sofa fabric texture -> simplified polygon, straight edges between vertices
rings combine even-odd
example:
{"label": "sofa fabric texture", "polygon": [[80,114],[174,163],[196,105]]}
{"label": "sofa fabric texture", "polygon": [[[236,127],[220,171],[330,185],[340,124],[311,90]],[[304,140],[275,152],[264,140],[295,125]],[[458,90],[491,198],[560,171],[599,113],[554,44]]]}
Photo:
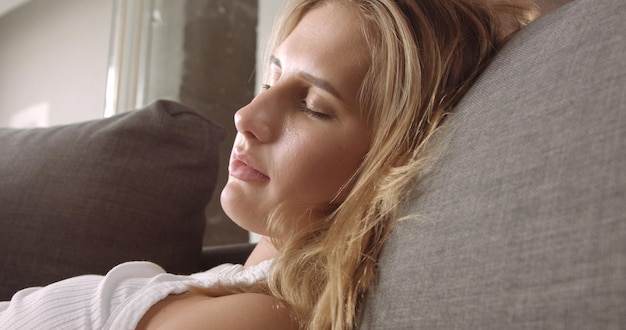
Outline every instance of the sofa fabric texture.
{"label": "sofa fabric texture", "polygon": [[626,324],[626,22],[626,0],[576,0],[530,25],[510,41],[459,105],[447,124],[445,149],[435,162],[432,173],[418,182],[406,209],[409,219],[400,223],[385,246],[381,259],[379,284],[369,293],[360,321],[360,329],[619,329]]}
{"label": "sofa fabric texture", "polygon": [[8,300],[16,291],[25,287],[43,285],[72,276],[84,274],[103,274],[119,263],[132,260],[149,260],[157,263],[172,273],[191,273],[201,268],[201,250],[205,221],[204,210],[213,193],[217,175],[218,145],[223,137],[223,130],[192,110],[170,101],[159,101],[143,109],[100,120],[48,128],[28,129],[0,129],[0,222],[2,226],[0,237],[0,300]]}

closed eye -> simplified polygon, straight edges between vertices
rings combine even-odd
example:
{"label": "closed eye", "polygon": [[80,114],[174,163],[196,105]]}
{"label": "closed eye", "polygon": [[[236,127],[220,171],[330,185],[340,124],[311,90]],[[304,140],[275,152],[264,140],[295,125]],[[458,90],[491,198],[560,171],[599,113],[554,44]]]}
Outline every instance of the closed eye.
{"label": "closed eye", "polygon": [[308,107],[307,103],[304,101],[302,101],[299,107],[302,112],[314,118],[321,119],[330,119],[331,117],[330,115],[322,112],[312,110],[312,109]]}
{"label": "closed eye", "polygon": [[[321,119],[329,119],[333,117],[329,114],[322,112],[316,111],[312,109],[307,105],[306,101],[302,101],[299,105],[299,110],[304,113],[314,118]],[[262,84],[261,86],[262,90],[267,90],[271,88],[272,86],[268,84]]]}

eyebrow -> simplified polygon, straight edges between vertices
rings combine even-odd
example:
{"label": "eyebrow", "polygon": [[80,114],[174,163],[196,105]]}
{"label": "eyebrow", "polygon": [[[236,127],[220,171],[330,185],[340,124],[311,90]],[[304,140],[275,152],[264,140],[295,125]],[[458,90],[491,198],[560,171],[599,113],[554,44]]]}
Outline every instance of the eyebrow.
{"label": "eyebrow", "polygon": [[[319,88],[323,89],[338,99],[343,101],[343,99],[339,93],[328,81],[305,72],[300,72],[300,74],[305,80]],[[272,55],[270,58],[270,63],[273,64],[282,69],[281,63],[279,59]]]}

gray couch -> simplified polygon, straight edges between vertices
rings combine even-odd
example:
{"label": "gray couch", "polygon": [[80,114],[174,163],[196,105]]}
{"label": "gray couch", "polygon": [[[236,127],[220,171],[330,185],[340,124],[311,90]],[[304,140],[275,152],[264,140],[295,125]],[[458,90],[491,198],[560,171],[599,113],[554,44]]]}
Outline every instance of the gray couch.
{"label": "gray couch", "polygon": [[406,213],[414,216],[399,225],[385,247],[381,258],[379,285],[370,292],[360,322],[360,329],[546,329],[626,329],[626,0],[575,0],[531,25],[513,38],[458,106],[449,124],[447,145],[431,174],[418,185]]}
{"label": "gray couch", "polygon": [[[358,319],[360,329],[482,329],[541,328],[620,329],[626,324],[626,45],[626,0],[576,0],[538,20],[513,38],[488,68],[449,119],[445,144],[430,174],[418,183],[404,210],[411,218],[400,223],[386,244],[380,260],[379,282],[368,294]],[[147,108],[114,118],[54,128],[31,130],[0,130],[0,251],[0,300],[21,287],[39,285],[81,273],[102,273],[120,261],[141,259],[154,260],[173,272],[195,272],[224,261],[241,262],[251,245],[201,248],[203,209],[215,187],[216,145],[221,139],[221,130],[188,108],[169,102],[159,102]]]}

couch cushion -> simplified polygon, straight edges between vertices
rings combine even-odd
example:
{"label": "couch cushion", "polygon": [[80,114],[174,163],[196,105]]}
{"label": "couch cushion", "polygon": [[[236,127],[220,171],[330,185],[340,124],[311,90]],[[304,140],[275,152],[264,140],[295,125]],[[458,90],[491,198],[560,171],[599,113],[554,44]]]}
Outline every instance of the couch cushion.
{"label": "couch cushion", "polygon": [[534,329],[538,328],[617,329],[626,324],[626,44],[626,0],[577,0],[538,20],[513,38],[463,100],[449,122],[447,146],[429,177],[417,185],[414,198],[408,209],[411,219],[400,223],[385,246],[380,262],[379,285],[370,291],[360,322],[362,329],[423,329],[454,328],[479,329]]}
{"label": "couch cushion", "polygon": [[15,291],[24,287],[42,285],[70,276],[93,273],[102,274],[118,263],[131,260],[149,260],[161,264],[167,271],[183,273],[196,271],[201,259],[202,238],[205,223],[204,210],[213,192],[217,173],[217,147],[223,136],[223,130],[184,106],[172,102],[160,101],[142,110],[134,111],[106,119],[42,129],[0,129],[0,235],[0,300],[7,300]]}

